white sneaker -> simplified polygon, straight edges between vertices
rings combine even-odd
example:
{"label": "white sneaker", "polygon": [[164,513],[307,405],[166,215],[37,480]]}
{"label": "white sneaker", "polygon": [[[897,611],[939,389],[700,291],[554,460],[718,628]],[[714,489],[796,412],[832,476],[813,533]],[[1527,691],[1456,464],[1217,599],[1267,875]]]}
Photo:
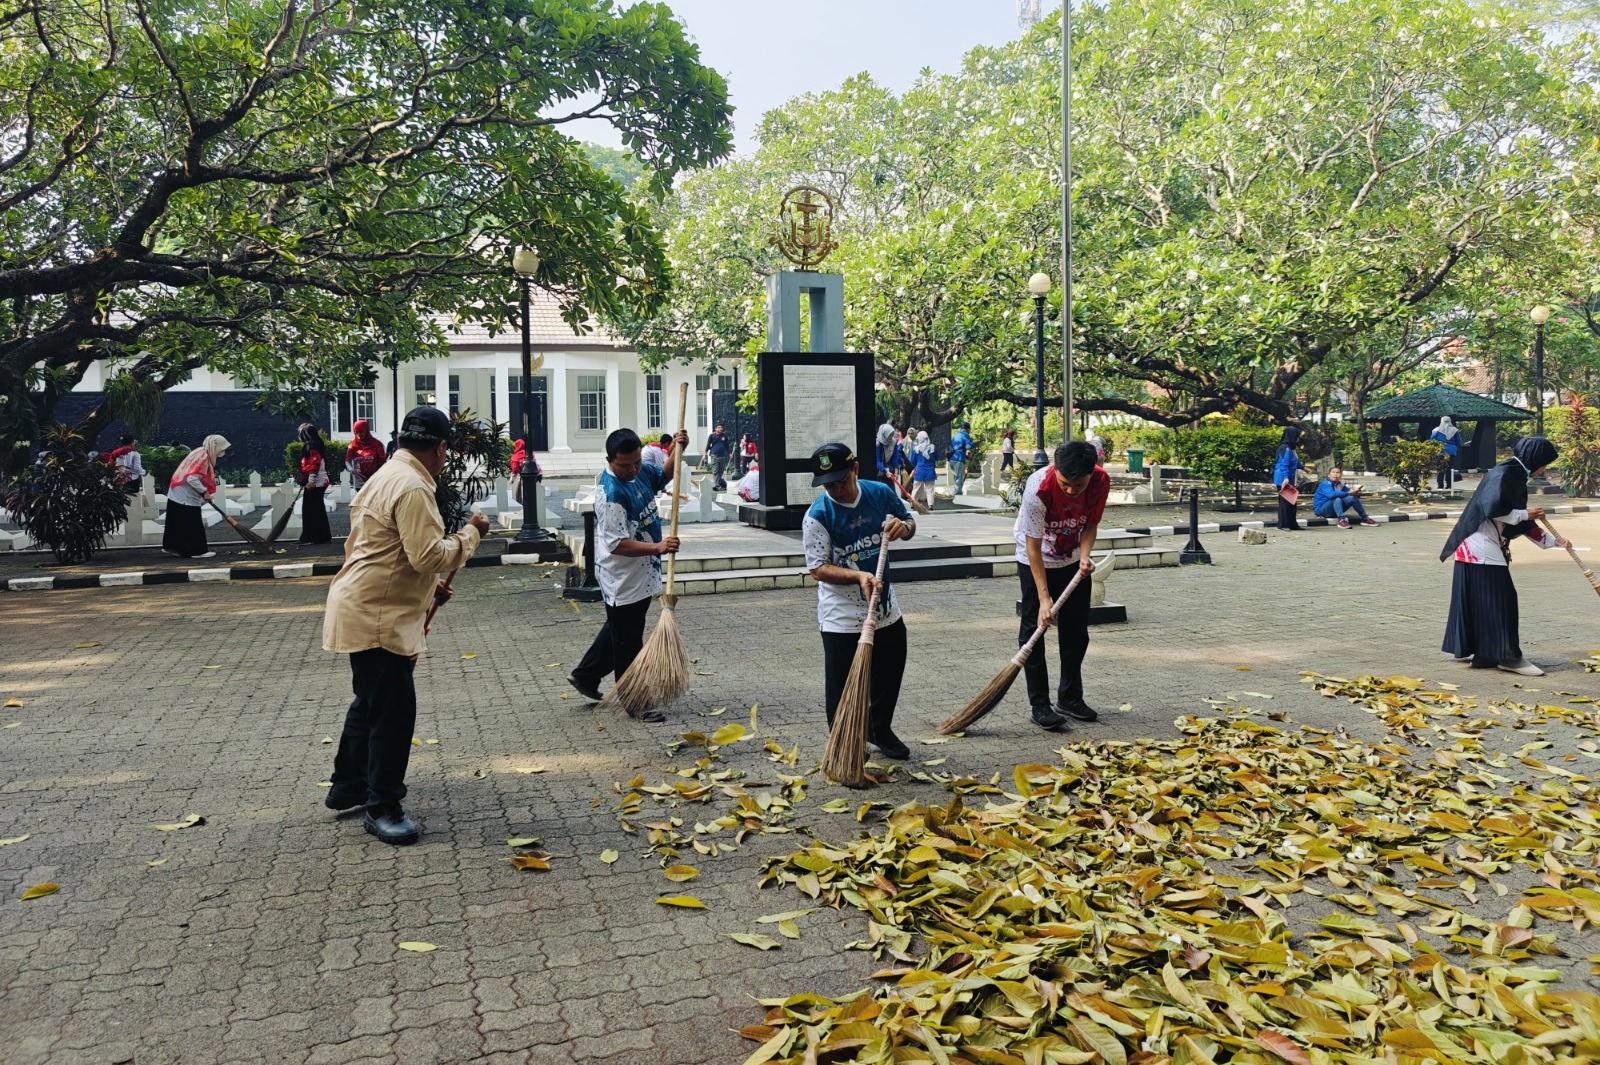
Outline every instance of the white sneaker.
{"label": "white sneaker", "polygon": [[1536,665],[1523,658],[1510,662],[1502,662],[1498,664],[1497,668],[1504,671],[1526,676],[1545,676],[1545,671]]}
{"label": "white sneaker", "polygon": [[191,557],[198,559],[204,559],[216,557],[216,551],[207,551],[207,552]]}

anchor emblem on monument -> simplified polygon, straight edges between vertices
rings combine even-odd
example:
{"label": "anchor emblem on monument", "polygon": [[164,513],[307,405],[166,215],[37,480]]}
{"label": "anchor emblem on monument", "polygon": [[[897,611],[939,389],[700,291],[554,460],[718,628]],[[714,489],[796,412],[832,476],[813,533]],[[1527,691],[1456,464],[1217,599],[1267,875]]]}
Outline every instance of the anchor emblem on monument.
{"label": "anchor emblem on monument", "polygon": [[784,256],[803,270],[811,270],[822,263],[838,245],[830,235],[835,206],[828,194],[812,186],[802,185],[789,189],[780,203],[780,233],[771,240]]}

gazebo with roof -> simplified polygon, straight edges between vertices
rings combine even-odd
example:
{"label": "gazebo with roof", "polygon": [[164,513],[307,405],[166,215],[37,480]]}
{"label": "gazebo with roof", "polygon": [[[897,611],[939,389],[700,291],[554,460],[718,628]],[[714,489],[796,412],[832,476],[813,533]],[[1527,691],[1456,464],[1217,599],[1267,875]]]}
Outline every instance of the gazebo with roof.
{"label": "gazebo with roof", "polygon": [[[1496,464],[1496,425],[1504,421],[1524,421],[1533,417],[1530,412],[1495,400],[1444,384],[1437,384],[1411,391],[1375,404],[1367,412],[1367,421],[1380,423],[1383,439],[1409,436],[1418,440],[1427,440],[1442,416],[1449,416],[1462,431],[1463,441],[1454,465],[1460,469],[1489,469]],[[1465,423],[1472,423],[1470,435]]]}

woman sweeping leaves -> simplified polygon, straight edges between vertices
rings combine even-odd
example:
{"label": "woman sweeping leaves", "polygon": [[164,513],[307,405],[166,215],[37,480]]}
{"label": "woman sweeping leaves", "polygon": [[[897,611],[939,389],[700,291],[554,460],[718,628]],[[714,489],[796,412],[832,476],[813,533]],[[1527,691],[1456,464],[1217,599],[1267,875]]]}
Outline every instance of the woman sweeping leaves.
{"label": "woman sweeping leaves", "polygon": [[302,499],[302,531],[298,541],[301,544],[323,544],[331,542],[332,536],[325,506],[325,494],[330,481],[326,452],[326,444],[318,428],[309,422],[300,426],[299,440],[302,446],[297,481],[305,487]]}
{"label": "woman sweeping leaves", "polygon": [[231,445],[223,436],[215,434],[205,437],[201,446],[190,451],[174,472],[170,482],[163,538],[163,551],[183,557],[208,558],[216,554],[208,547],[201,509],[218,489],[216,463]]}
{"label": "woman sweeping leaves", "polygon": [[1477,668],[1495,668],[1527,676],[1541,676],[1544,671],[1524,658],[1519,642],[1517,593],[1509,573],[1509,542],[1524,535],[1542,548],[1565,547],[1567,542],[1540,529],[1536,522],[1544,516],[1543,508],[1528,508],[1527,482],[1557,457],[1557,449],[1545,437],[1525,437],[1516,444],[1513,457],[1489,471],[1473,494],[1440,554],[1440,560],[1455,558],[1451,600],[1443,650]]}

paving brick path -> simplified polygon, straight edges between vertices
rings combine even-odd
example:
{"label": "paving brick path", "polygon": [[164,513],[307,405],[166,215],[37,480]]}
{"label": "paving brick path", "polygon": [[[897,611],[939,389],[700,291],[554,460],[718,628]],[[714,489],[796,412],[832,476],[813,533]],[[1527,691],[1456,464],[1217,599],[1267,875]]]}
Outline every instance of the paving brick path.
{"label": "paving brick path", "polygon": [[[57,593],[7,598],[0,647],[0,698],[24,703],[1,712],[0,772],[0,838],[31,834],[0,853],[0,1062],[721,1062],[740,1062],[752,1048],[734,1030],[760,1019],[754,996],[855,990],[878,963],[844,947],[865,932],[859,915],[818,911],[801,919],[802,938],[761,954],[725,937],[807,900],[756,886],[763,859],[798,846],[807,830],[838,839],[860,830],[851,818],[819,809],[831,797],[864,798],[826,785],[811,771],[822,750],[820,657],[810,589],[688,599],[678,611],[697,669],[694,692],[662,727],[631,723],[570,700],[563,676],[599,625],[600,611],[559,603],[546,577],[483,568],[464,572],[417,675],[422,702],[408,804],[425,827],[419,846],[390,850],[320,806],[347,693],[347,663],[317,650],[324,580]],[[1209,537],[1218,566],[1116,574],[1112,595],[1128,605],[1132,625],[1095,631],[1086,694],[1105,716],[1080,737],[1170,736],[1175,715],[1205,709],[1202,698],[1259,691],[1296,721],[1378,737],[1370,719],[1299,684],[1298,671],[1426,675],[1462,683],[1464,693],[1511,696],[1516,677],[1467,671],[1438,653],[1450,572],[1434,560],[1445,522],[1279,536],[1262,548]],[[702,876],[671,885],[642,837],[619,830],[617,782],[691,765],[699,749],[665,750],[681,731],[748,720],[755,702],[761,734],[802,749],[797,769],[813,777],[788,834],[753,835],[716,859],[685,852]],[[994,579],[907,586],[901,594],[911,632],[910,664],[898,726],[919,760],[948,759],[919,771],[991,774],[1019,762],[1049,760],[1057,740],[1027,725],[1020,691],[1008,699],[981,735],[932,747],[919,742],[1005,662],[1016,582]],[[1526,686],[1600,695],[1600,679],[1570,662],[1600,644],[1600,605],[1562,552],[1518,552],[1525,649],[1553,675]],[[750,792],[776,793],[781,771],[752,740],[719,751]],[[507,837],[542,836],[551,872],[514,872]],[[943,787],[902,774],[870,798],[941,800]],[[677,810],[688,831],[730,807],[720,796]],[[1580,542],[1600,544],[1600,514],[1560,522]],[[652,900],[682,890],[706,901],[706,911],[670,910]],[[43,880],[59,882],[60,893],[24,904],[20,891]],[[207,823],[174,833],[150,828],[193,812]],[[400,951],[400,941],[434,942],[434,953]],[[643,821],[671,815],[647,799]]]}

